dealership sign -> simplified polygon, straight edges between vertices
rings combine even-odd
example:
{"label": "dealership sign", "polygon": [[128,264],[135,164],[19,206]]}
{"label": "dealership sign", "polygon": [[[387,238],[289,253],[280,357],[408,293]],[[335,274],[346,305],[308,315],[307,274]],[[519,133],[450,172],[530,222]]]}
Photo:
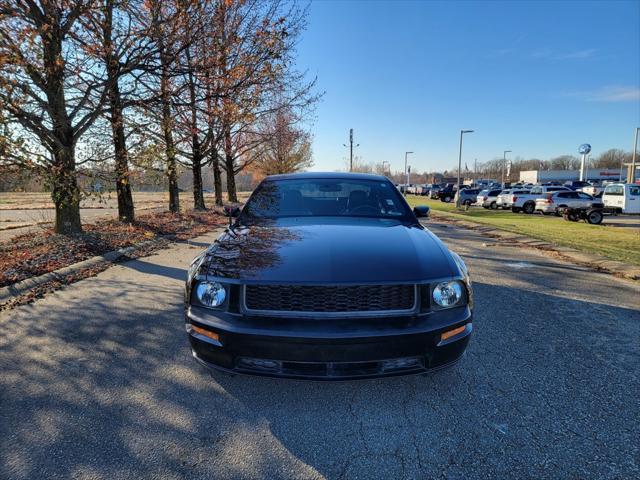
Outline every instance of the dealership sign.
{"label": "dealership sign", "polygon": [[579,146],[579,153],[585,155],[590,153],[591,149],[591,145],[586,143]]}

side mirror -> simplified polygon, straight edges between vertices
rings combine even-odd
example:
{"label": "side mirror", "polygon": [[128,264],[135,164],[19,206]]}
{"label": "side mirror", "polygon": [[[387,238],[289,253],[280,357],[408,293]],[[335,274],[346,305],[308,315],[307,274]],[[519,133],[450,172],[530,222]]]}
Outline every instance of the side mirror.
{"label": "side mirror", "polygon": [[429,217],[430,207],[426,206],[417,206],[415,207],[414,207],[413,211],[416,217],[420,218],[421,217]]}
{"label": "side mirror", "polygon": [[239,207],[224,207],[224,215],[231,218],[237,218],[240,214],[241,211]]}
{"label": "side mirror", "polygon": [[229,225],[230,227],[233,223],[233,219],[239,217],[241,211],[239,207],[226,207],[225,205],[224,210],[224,215],[228,217],[229,219]]}

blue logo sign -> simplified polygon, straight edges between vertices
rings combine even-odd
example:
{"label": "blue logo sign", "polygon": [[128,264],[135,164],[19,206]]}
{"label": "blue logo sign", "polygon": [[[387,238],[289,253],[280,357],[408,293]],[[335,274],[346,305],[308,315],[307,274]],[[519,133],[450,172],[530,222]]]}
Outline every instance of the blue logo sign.
{"label": "blue logo sign", "polygon": [[591,150],[591,145],[589,144],[583,144],[579,146],[579,153],[582,154],[589,154]]}

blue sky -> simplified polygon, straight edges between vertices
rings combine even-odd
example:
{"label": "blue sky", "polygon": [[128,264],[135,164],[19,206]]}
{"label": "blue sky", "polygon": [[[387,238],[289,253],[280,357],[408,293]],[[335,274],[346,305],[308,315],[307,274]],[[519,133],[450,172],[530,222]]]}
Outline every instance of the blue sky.
{"label": "blue sky", "polygon": [[410,157],[413,171],[441,170],[457,164],[459,129],[473,129],[477,132],[466,136],[462,159],[471,167],[475,158],[480,162],[502,156],[502,150],[512,150],[515,157],[544,159],[563,154],[576,154],[579,143],[590,142],[595,155],[610,148],[632,149],[634,127],[640,126],[640,2],[615,1],[601,2],[461,2],[437,2],[337,1],[317,0],[310,5],[309,25],[298,46],[298,66],[317,76],[319,89],[327,92],[318,107],[313,127],[315,171],[343,169],[349,152],[341,145],[348,142],[348,128],[355,129],[356,153],[366,162],[391,161],[392,170],[402,170],[405,150],[416,152]]}

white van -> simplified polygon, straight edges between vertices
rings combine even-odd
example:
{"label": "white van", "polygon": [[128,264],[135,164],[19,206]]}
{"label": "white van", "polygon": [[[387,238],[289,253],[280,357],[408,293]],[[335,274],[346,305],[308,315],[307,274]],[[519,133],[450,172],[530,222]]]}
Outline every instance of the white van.
{"label": "white van", "polygon": [[607,185],[604,191],[602,199],[605,207],[616,208],[625,214],[640,214],[640,184],[624,184],[618,183]]}

